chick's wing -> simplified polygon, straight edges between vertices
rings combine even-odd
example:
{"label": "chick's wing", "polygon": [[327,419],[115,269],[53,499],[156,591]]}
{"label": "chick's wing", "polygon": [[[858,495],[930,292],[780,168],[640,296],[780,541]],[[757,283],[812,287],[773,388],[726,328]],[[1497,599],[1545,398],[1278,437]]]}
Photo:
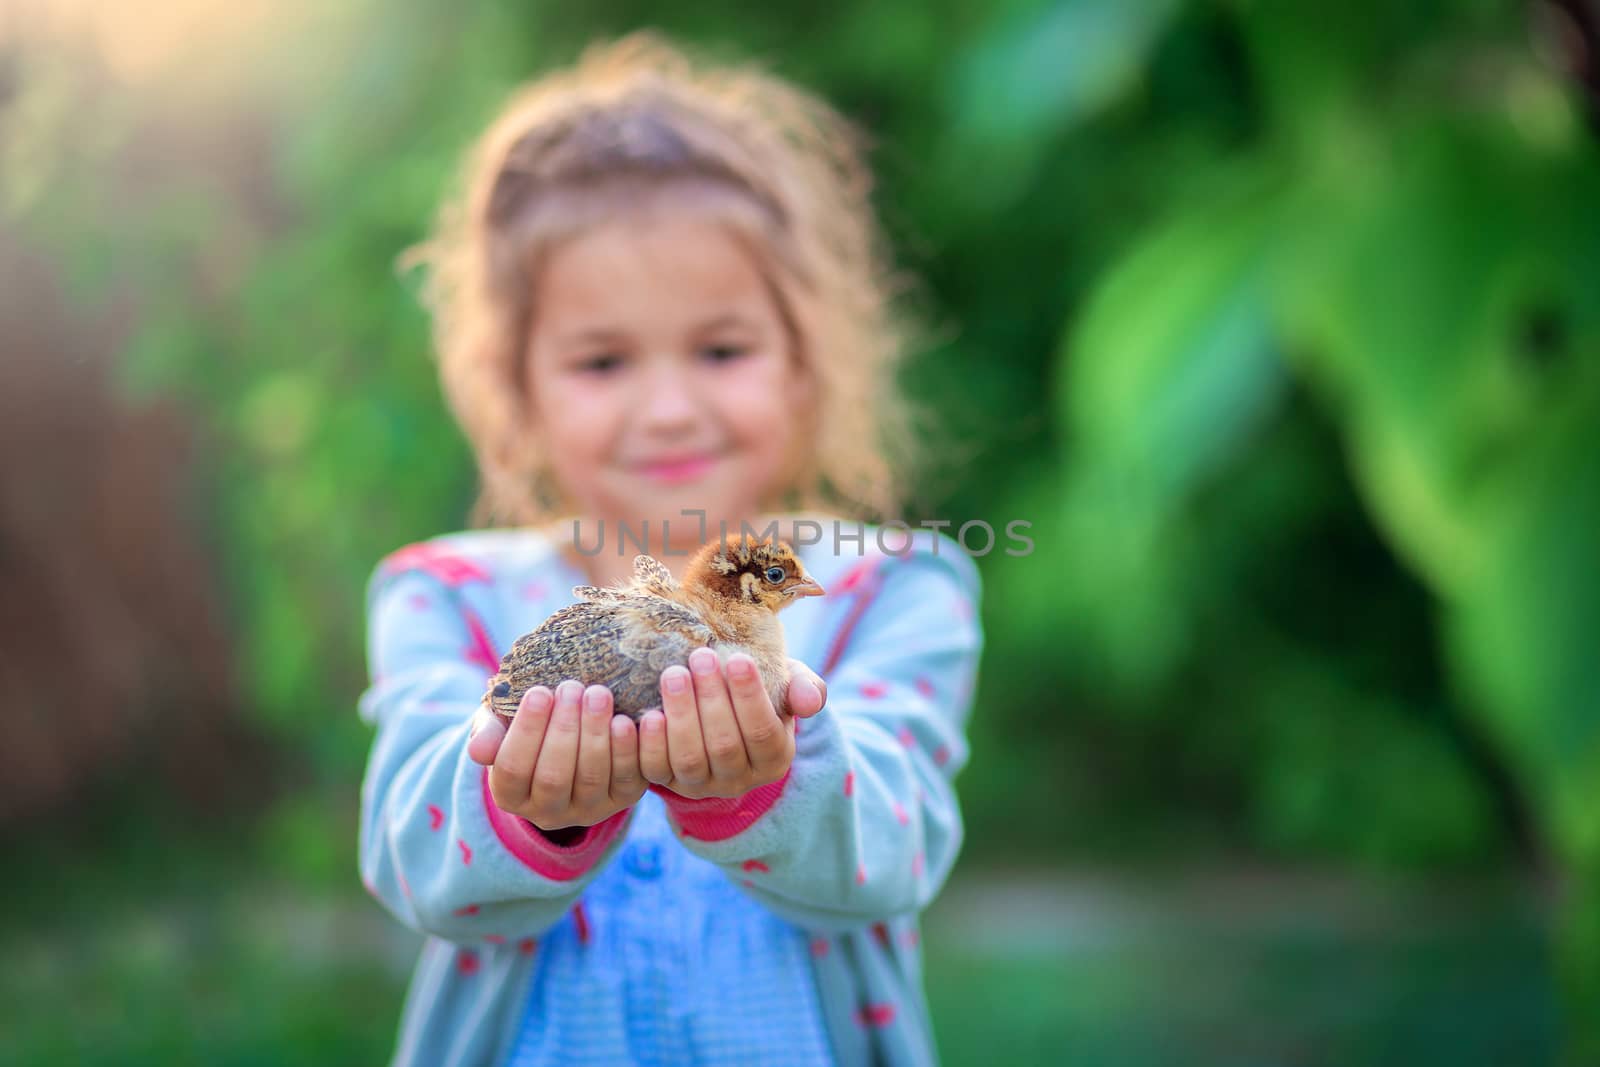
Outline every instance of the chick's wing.
{"label": "chick's wing", "polygon": [[501,715],[512,716],[527,689],[539,684],[553,689],[567,678],[611,688],[616,711],[636,719],[645,708],[659,705],[659,674],[669,665],[686,663],[690,650],[713,641],[713,632],[695,611],[659,596],[638,594],[572,604],[555,612],[536,629],[518,639],[502,661],[500,670],[490,681],[489,705]]}

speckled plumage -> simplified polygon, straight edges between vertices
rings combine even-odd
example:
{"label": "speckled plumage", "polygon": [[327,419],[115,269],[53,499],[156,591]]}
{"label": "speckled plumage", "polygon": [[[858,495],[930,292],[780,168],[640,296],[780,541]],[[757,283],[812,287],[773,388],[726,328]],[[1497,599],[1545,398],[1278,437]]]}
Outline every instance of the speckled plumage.
{"label": "speckled plumage", "polygon": [[[513,717],[526,690],[540,684],[552,689],[568,678],[611,688],[616,712],[637,720],[647,708],[660,706],[659,674],[670,665],[685,665],[693,649],[708,645],[724,660],[741,650],[753,658],[776,708],[786,710],[788,667],[782,629],[775,614],[798,596],[822,594],[787,543],[743,535],[703,546],[686,568],[680,584],[662,563],[644,554],[635,558],[633,579],[618,588],[574,587],[579,602],[558,610],[537,628],[516,641],[489,682],[484,702],[500,716]],[[785,573],[779,582],[770,577],[776,567]]]}

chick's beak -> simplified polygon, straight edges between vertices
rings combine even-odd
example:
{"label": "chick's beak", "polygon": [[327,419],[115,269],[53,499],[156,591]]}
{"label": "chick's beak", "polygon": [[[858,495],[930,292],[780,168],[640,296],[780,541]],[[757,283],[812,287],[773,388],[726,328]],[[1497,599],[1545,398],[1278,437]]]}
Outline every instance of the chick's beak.
{"label": "chick's beak", "polygon": [[825,594],[823,587],[812,578],[807,577],[788,588],[788,592],[794,597],[820,596]]}

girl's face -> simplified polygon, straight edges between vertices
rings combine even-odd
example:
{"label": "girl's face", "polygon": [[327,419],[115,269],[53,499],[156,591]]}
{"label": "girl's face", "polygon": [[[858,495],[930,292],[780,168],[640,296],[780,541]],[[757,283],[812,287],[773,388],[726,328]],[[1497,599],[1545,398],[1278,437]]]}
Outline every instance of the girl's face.
{"label": "girl's face", "polygon": [[588,230],[560,245],[550,256],[540,277],[527,355],[537,433],[559,486],[580,516],[628,520],[633,529],[648,518],[653,552],[661,537],[661,520],[672,520],[673,543],[698,544],[698,523],[681,509],[705,509],[712,537],[720,520],[736,523],[755,514],[764,496],[784,478],[808,397],[781,315],[749,251],[724,228],[695,215],[642,211]]}

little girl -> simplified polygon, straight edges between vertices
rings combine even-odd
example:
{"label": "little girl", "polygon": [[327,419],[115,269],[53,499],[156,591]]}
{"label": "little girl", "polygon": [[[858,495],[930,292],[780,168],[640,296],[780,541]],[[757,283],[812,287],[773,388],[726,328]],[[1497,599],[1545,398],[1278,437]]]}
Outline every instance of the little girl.
{"label": "little girl", "polygon": [[[362,788],[360,866],[367,889],[402,922],[428,935],[405,1003],[397,1065],[930,1064],[937,1059],[921,986],[918,915],[944,884],[963,834],[952,778],[967,758],[963,734],[981,645],[976,568],[954,541],[938,532],[859,522],[896,506],[906,434],[890,371],[901,344],[886,307],[886,274],[863,167],[846,123],[813,97],[757,71],[697,67],[660,41],[637,36],[594,51],[514,97],[472,154],[465,192],[427,248],[443,386],[481,466],[480,528],[397,550],[377,567],[368,586],[370,684],[359,711],[377,730]],[[661,675],[661,705],[636,724],[613,714],[608,690],[574,681],[529,691],[509,727],[479,707],[486,679],[513,641],[571,600],[573,585],[617,582],[643,549],[680,574],[688,552],[721,529],[767,531],[771,518],[827,593],[784,609],[792,717],[776,712],[749,658],[700,652]]]}

